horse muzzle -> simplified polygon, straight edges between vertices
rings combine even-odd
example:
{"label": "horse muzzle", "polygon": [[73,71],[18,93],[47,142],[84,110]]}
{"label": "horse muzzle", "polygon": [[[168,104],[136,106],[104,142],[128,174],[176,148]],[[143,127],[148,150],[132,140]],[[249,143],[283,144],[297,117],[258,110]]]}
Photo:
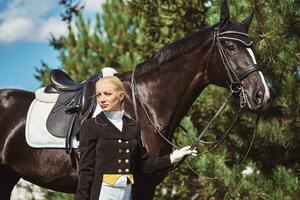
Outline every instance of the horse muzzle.
{"label": "horse muzzle", "polygon": [[247,91],[246,94],[246,99],[248,108],[252,111],[258,111],[263,110],[266,106],[270,98],[270,96],[269,89],[267,88],[259,88],[257,89],[252,91],[250,96]]}

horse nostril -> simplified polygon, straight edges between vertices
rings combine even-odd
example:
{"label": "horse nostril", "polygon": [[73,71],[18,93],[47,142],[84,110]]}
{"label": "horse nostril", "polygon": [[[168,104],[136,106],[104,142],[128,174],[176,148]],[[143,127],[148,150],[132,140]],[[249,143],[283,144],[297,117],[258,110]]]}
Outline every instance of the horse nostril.
{"label": "horse nostril", "polygon": [[254,97],[254,102],[257,104],[261,104],[263,101],[264,95],[262,90],[257,90]]}

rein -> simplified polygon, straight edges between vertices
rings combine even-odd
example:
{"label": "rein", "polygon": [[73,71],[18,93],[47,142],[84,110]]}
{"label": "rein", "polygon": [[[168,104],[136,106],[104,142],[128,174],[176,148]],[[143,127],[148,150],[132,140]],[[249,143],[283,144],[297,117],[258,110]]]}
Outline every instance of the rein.
{"label": "rein", "polygon": [[[258,70],[258,66],[256,64],[252,64],[237,73],[233,69],[223,49],[221,41],[224,40],[231,40],[240,42],[246,46],[252,46],[252,40],[249,44],[238,38],[231,37],[225,35],[231,34],[244,36],[248,37],[248,34],[242,32],[234,31],[225,31],[220,33],[219,29],[217,26],[214,31],[213,37],[213,41],[212,46],[210,52],[212,52],[208,61],[206,64],[207,66],[210,62],[213,54],[213,50],[214,50],[216,46],[219,53],[224,67],[227,73],[227,75],[230,81],[229,87],[230,91],[230,95],[226,99],[218,110],[191,145],[191,149],[194,149],[198,142],[206,144],[216,144],[215,146],[200,155],[200,156],[208,153],[214,150],[222,143],[233,127],[237,120],[241,111],[247,104],[247,100],[243,85],[242,85],[241,81],[250,74]],[[240,99],[240,107],[234,118],[234,119],[225,134],[215,141],[207,141],[201,140],[211,125],[225,108],[232,96],[238,94]],[[168,143],[175,148],[179,149],[178,145],[171,142],[168,138],[164,136],[151,119],[144,105],[140,100],[136,85],[135,74],[135,69],[134,69],[131,76],[131,91],[132,95],[135,118],[138,122],[137,100],[138,100],[148,120],[151,124],[157,133]],[[256,125],[251,142],[246,154],[242,160],[240,165],[244,162],[252,146],[256,132],[259,116],[257,115]],[[185,162],[192,171],[199,176],[202,176],[195,170],[185,161]],[[174,168],[178,167],[185,159],[188,156],[185,156]],[[184,130],[187,134],[189,131],[180,124],[179,127]],[[217,178],[205,177],[211,179],[221,179]]]}
{"label": "rein", "polygon": [[[240,162],[238,167],[239,167],[240,169],[243,164],[249,153],[254,142],[255,137],[257,132],[257,128],[259,120],[260,115],[258,114],[257,113],[256,118],[255,127],[253,132],[251,140],[247,150],[243,158]],[[229,175],[222,177],[210,177],[201,175],[198,171],[193,168],[187,161],[184,161],[187,165],[190,170],[198,176],[201,177],[212,180],[218,180],[225,179],[233,175],[233,173],[230,173]],[[237,113],[235,118],[226,133],[219,139],[220,141],[218,144],[213,147],[205,152],[199,155],[200,156],[211,152],[217,148],[219,146],[228,134],[236,121],[237,117],[239,113]],[[176,166],[177,168],[182,162]],[[240,108],[239,112],[241,110]],[[222,137],[222,141],[221,140]]]}

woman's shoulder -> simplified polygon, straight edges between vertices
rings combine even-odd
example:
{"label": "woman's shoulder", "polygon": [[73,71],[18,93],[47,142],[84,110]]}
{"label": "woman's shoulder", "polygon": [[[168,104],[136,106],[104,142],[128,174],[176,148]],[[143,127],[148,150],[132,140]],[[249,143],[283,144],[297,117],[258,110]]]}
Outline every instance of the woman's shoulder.
{"label": "woman's shoulder", "polygon": [[139,126],[139,122],[136,120],[132,118],[127,115],[124,114],[123,117],[125,118],[127,125],[132,126]]}
{"label": "woman's shoulder", "polygon": [[86,120],[81,124],[81,127],[88,127],[93,126],[95,122],[95,118],[90,118]]}

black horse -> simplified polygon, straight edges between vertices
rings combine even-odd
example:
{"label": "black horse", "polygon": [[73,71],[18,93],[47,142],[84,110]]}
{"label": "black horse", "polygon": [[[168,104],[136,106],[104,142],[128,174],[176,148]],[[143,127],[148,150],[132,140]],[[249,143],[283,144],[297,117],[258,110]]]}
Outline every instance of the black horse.
{"label": "black horse", "polygon": [[[225,0],[222,5],[220,22],[212,27],[201,30],[162,48],[158,53],[137,67],[135,73],[136,85],[140,101],[137,102],[137,110],[142,129],[142,139],[150,155],[154,157],[170,153],[172,147],[162,139],[151,124],[141,106],[143,104],[151,120],[159,131],[167,137],[172,140],[174,131],[196,98],[207,85],[213,84],[227,88],[241,95],[248,108],[255,111],[261,109],[266,103],[269,97],[269,92],[262,74],[256,67],[256,62],[251,47],[251,42],[246,34],[252,20],[252,14],[240,23],[231,22],[227,3]],[[24,179],[42,187],[63,192],[74,193],[76,188],[77,180],[76,170],[72,168],[70,157],[61,149],[35,149],[28,146],[25,140],[25,133],[26,114],[30,105],[34,98],[34,93],[21,90],[5,89],[0,91],[0,191],[1,199],[8,200],[12,190],[20,178]],[[155,188],[166,176],[166,172],[148,175],[141,175],[138,179],[138,199],[153,199]],[[134,118],[134,110],[132,101],[130,84],[131,78],[131,71],[118,76],[123,80],[126,88],[125,109],[126,114]]]}

